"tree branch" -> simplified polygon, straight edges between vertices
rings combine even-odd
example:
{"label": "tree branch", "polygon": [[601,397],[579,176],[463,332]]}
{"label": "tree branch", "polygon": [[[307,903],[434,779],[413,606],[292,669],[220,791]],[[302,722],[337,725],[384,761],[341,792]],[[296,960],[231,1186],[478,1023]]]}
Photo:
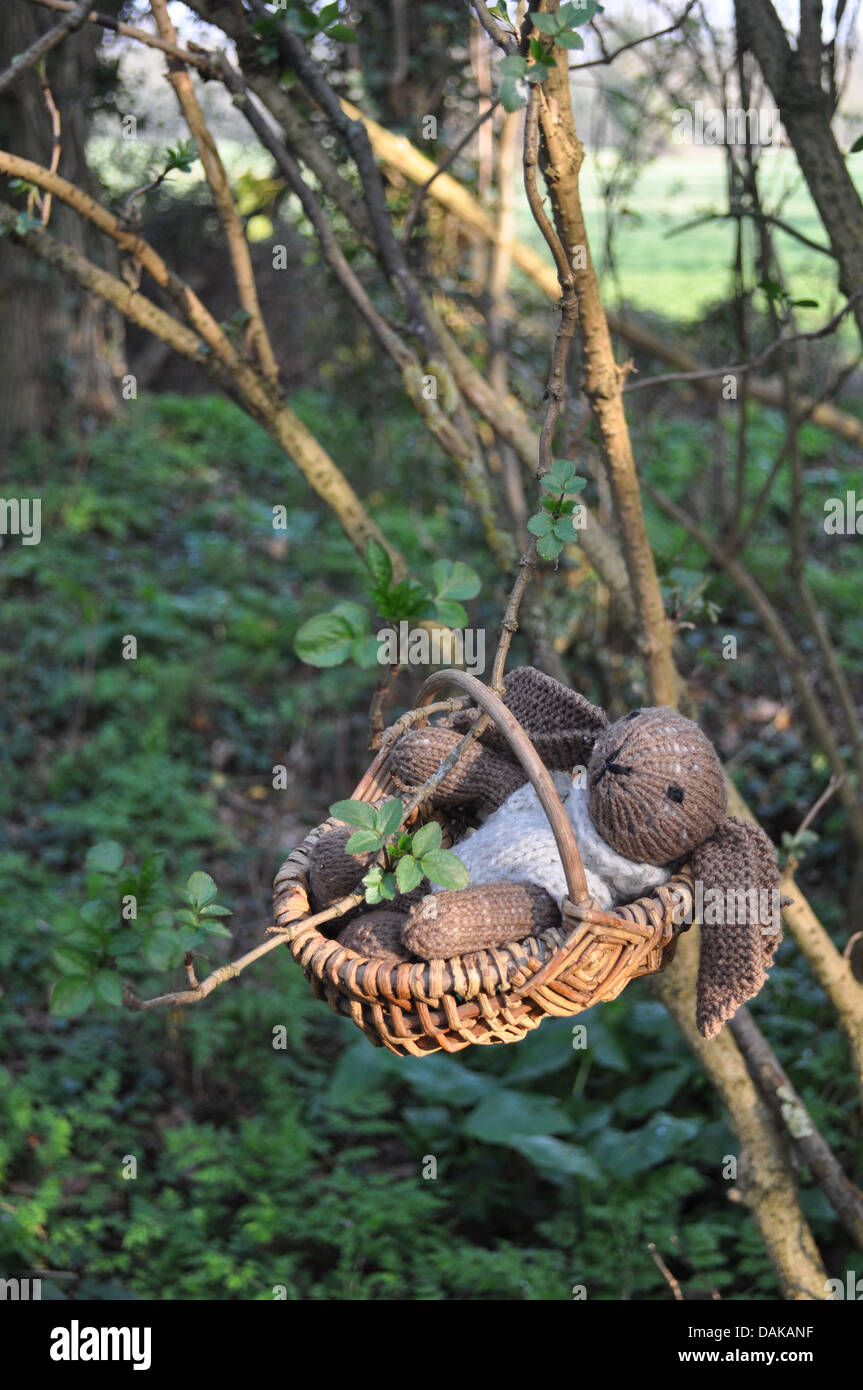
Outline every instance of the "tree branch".
{"label": "tree branch", "polygon": [[89,6],[89,0],[77,0],[77,3],[70,5],[68,14],[52,28],[39,36],[24,53],[14,56],[11,65],[0,74],[0,95],[4,92],[28,70],[34,66],[54,48],[85,23]]}

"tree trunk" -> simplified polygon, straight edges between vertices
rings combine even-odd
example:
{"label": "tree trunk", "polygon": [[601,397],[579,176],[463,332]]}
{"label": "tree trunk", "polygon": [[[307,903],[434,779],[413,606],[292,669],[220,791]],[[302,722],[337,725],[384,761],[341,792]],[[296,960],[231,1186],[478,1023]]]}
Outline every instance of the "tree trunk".
{"label": "tree trunk", "polygon": [[[821,4],[801,4],[801,24],[797,50],[792,49],[770,0],[735,0],[739,42],[753,53],[780,109],[780,116],[839,265],[839,286],[846,298],[863,288],[863,206],[830,124],[830,99],[822,84]],[[853,306],[857,325],[863,340],[863,297]]]}
{"label": "tree trunk", "polygon": [[[0,445],[8,446],[20,433],[43,429],[70,408],[86,421],[107,418],[119,403],[117,379],[123,372],[123,323],[115,311],[73,285],[60,273],[37,262],[5,237],[0,240]],[[45,60],[48,82],[60,119],[60,173],[86,188],[90,183],[85,151],[89,119],[87,101],[95,86],[99,32],[91,25],[67,37]],[[54,143],[51,116],[43,92],[37,67],[25,72],[0,98],[0,145],[14,144],[21,154],[50,165]],[[57,15],[20,4],[0,5],[0,70],[40,34],[56,23]],[[50,215],[50,228],[67,243],[101,261],[111,263],[102,239],[95,240],[75,213],[55,202]],[[8,182],[0,180],[0,196],[8,196]],[[12,195],[13,201],[24,210],[20,195]]]}

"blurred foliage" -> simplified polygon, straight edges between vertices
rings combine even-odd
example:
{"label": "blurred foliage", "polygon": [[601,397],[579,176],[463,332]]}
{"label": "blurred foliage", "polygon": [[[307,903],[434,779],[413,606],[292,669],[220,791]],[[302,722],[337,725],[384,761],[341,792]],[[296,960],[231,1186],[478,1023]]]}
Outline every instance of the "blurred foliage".
{"label": "blurred foliage", "polygon": [[[722,1169],[736,1148],[712,1091],[665,1013],[642,984],[575,1021],[548,1021],[518,1046],[413,1060],[378,1051],[315,999],[287,953],[278,950],[194,1010],[129,1014],[99,999],[80,1021],[49,1013],[59,936],[76,928],[92,873],[124,876],[161,851],[170,884],[203,867],[216,879],[234,939],[201,945],[212,965],[249,947],[270,921],[269,884],[278,860],[353,782],[365,763],[366,711],[375,672],[308,669],[293,654],[299,623],[335,600],[362,596],[366,567],[261,431],[221,399],[164,397],[137,401],[127,416],[94,436],[22,443],[7,473],[6,490],[43,496],[43,542],[36,548],[5,541],[0,570],[6,636],[0,666],[10,714],[2,741],[0,891],[6,927],[0,939],[0,1025],[7,1065],[0,1077],[0,1267],[6,1276],[41,1270],[45,1297],[271,1299],[275,1288],[301,1299],[555,1299],[665,1299],[670,1293],[646,1246],[653,1240],[689,1298],[769,1299],[778,1291],[759,1237]],[[470,620],[493,627],[502,590],[452,479],[409,410],[381,404],[373,391],[301,392],[297,409],[366,493],[379,522],[420,573],[456,553],[471,557],[483,581]],[[680,638],[693,679],[711,687],[705,715],[730,752],[745,745],[746,792],[774,833],[796,827],[823,776],[793,729],[744,721],[743,698],[773,692],[758,626],[721,578],[706,589],[719,614],[701,608]],[[788,944],[756,1011],[827,1138],[851,1172],[861,1144],[853,1088],[830,1009]],[[679,497],[710,461],[702,421],[644,413],[635,426],[656,485]],[[825,548],[819,596],[853,659],[863,636],[842,564]],[[699,549],[654,511],[650,523],[666,583],[683,585],[703,568]],[[804,1202],[832,1274],[856,1266],[832,1215],[804,1172]],[[841,819],[826,813],[808,862],[814,888],[828,872],[835,883]],[[753,412],[753,490],[782,436],[778,417]],[[767,584],[783,547],[770,513],[750,562]],[[156,950],[139,985],[145,995],[180,986],[183,974]],[[832,481],[837,446],[806,427],[807,467]],[[593,611],[590,597],[565,588],[578,560],[566,557],[554,579],[578,614]],[[82,870],[88,845],[108,839],[129,847],[122,870],[106,847]],[[741,637],[740,660],[722,663],[716,634],[733,628]],[[631,668],[605,652],[621,701],[630,699]],[[400,484],[398,459],[413,460],[410,489]],[[273,506],[287,507],[287,529],[273,529]],[[287,767],[287,788],[273,790],[272,768]],[[137,637],[137,660],[121,657],[127,636]],[[773,508],[786,505],[788,481],[781,477]]]}

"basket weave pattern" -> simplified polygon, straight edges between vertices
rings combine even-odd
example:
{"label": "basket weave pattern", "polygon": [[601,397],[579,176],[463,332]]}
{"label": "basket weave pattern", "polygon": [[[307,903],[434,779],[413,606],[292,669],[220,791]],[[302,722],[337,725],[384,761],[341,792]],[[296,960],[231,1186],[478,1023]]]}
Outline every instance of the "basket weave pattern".
{"label": "basket weave pattern", "polygon": [[[662,969],[672,957],[681,920],[691,915],[694,887],[692,876],[685,867],[646,897],[608,913],[596,909],[587,897],[581,865],[571,832],[567,844],[558,840],[570,884],[577,885],[564,903],[561,926],[505,945],[449,959],[396,964],[364,958],[310,924],[309,865],[316,842],[335,824],[330,820],[315,828],[282,864],[274,883],[275,923],[318,998],[324,999],[336,1013],[350,1018],[373,1042],[401,1055],[423,1056],[439,1050],[455,1053],[472,1044],[508,1043],[520,1040],[546,1017],[574,1016],[596,1003],[616,999],[629,980]],[[388,758],[379,754],[353,795],[370,802],[395,791],[388,774]],[[462,673],[447,672],[491,711],[500,703]],[[522,730],[513,731],[512,743],[519,756],[528,740]],[[419,696],[428,695],[443,682],[443,673],[426,683]],[[528,755],[521,760],[537,786]],[[327,922],[328,929],[339,931],[340,921]],[[545,805],[549,784],[540,792]],[[416,815],[409,828],[419,828]]]}

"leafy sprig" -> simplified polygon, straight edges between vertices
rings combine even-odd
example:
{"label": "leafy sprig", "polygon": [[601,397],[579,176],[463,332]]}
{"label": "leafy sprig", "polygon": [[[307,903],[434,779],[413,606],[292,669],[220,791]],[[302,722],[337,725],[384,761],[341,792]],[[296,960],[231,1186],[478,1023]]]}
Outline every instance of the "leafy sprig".
{"label": "leafy sprig", "polygon": [[527,528],[537,539],[537,553],[542,559],[556,560],[566,544],[576,539],[575,514],[578,503],[573,500],[587,484],[587,479],[579,476],[572,461],[559,459],[554,461],[551,469],[541,480],[541,489],[546,494],[541,500],[541,510],[531,516],[527,523]]}
{"label": "leafy sprig", "polygon": [[[476,596],[481,582],[475,570],[461,561],[438,560],[432,567],[432,585],[425,585],[412,578],[395,580],[391,558],[385,547],[371,538],[365,552],[365,560],[370,576],[367,592],[376,612],[385,622],[396,625],[402,621],[434,620],[444,627],[461,628],[467,624],[468,614],[462,603]],[[302,661],[318,667],[337,666],[350,659],[362,667],[374,667],[378,658],[378,641],[371,631],[370,615],[363,605],[346,599],[302,624],[295,639],[295,650]]]}
{"label": "leafy sprig", "polygon": [[[177,968],[188,954],[200,950],[211,937],[228,937],[232,935],[219,919],[231,915],[231,910],[216,902],[218,888],[209,874],[199,870],[190,875],[181,889],[174,890],[184,904],[181,909],[166,903],[163,856],[154,853],[138,867],[125,864],[126,853],[120,843],[106,840],[92,847],[86,855],[87,897],[72,927],[61,934],[51,956],[61,975],[52,992],[50,1007],[54,1016],[71,1017],[82,1013],[95,1004],[121,1005],[123,997],[123,974],[141,966],[163,971]],[[134,916],[123,915],[133,903]]]}
{"label": "leafy sprig", "polygon": [[445,889],[461,889],[469,884],[469,871],[455,853],[441,848],[442,832],[439,823],[431,821],[414,832],[399,831],[404,809],[401,800],[391,799],[376,809],[363,801],[349,799],[335,802],[329,809],[332,816],[358,828],[344,847],[347,854],[384,852],[384,863],[372,865],[362,879],[366,902],[372,905],[395,898],[396,892],[409,893],[425,879]]}

